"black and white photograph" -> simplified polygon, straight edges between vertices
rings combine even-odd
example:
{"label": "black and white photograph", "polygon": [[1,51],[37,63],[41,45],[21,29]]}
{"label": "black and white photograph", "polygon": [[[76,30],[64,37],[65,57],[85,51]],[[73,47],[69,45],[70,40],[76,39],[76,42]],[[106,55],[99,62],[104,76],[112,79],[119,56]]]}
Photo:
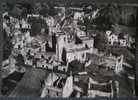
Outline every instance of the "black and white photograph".
{"label": "black and white photograph", "polygon": [[0,95],[6,97],[29,97],[52,98],[73,98],[71,97],[80,98],[85,98],[106,97],[110,98],[123,97],[135,97],[136,93],[135,88],[136,61],[135,57],[136,43],[136,15],[138,8],[138,4],[134,3],[126,3],[104,2],[99,2],[95,0],[3,0],[2,4],[2,31],[3,35],[0,35],[2,38],[2,47],[1,54],[2,61],[0,68]]}

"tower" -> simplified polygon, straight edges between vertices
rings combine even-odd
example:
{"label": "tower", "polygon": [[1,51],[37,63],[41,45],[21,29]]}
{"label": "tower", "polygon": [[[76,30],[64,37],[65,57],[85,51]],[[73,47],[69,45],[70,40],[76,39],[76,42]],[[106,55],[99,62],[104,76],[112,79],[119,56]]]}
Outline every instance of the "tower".
{"label": "tower", "polygon": [[65,47],[66,48],[67,41],[67,37],[66,34],[65,34],[61,32],[60,32],[57,37],[56,51],[56,54],[58,61],[62,61],[62,56],[63,48]]}

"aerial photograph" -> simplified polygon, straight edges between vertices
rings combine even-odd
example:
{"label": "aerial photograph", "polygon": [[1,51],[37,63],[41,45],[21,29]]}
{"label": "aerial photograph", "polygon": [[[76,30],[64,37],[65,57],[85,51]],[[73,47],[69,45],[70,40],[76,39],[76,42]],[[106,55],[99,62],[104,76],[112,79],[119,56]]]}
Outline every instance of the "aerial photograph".
{"label": "aerial photograph", "polygon": [[2,63],[0,69],[0,96],[9,97],[32,97],[49,98],[56,97],[67,98],[71,97],[82,98],[109,97],[107,98],[120,97],[131,97],[135,96],[135,73],[136,75],[135,66],[136,32],[136,13],[138,8],[138,4],[132,2],[123,4],[125,3],[106,2],[110,0],[105,0],[105,2],[97,2],[102,0],[79,0],[3,0],[2,4],[2,38]]}

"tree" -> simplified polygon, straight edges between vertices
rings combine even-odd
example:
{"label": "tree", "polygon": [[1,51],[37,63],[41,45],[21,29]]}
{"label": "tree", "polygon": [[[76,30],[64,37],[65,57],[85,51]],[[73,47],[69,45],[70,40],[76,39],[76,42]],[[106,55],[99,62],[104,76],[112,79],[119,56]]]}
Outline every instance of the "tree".
{"label": "tree", "polygon": [[11,11],[9,13],[10,15],[16,17],[16,18],[20,18],[22,14],[22,11],[24,10],[21,9],[19,4],[15,4],[15,5]]}
{"label": "tree", "polygon": [[43,15],[45,17],[48,15],[49,9],[47,6],[42,6],[42,8],[39,13],[41,14],[39,15]]}
{"label": "tree", "polygon": [[3,30],[3,34],[4,32],[3,37],[4,41],[3,42],[3,46],[4,44],[3,49],[3,59],[1,60],[5,60],[8,59],[8,58],[11,53],[11,52],[13,45],[12,45],[10,37],[8,37],[6,32],[7,31]]}
{"label": "tree", "polygon": [[32,5],[31,1],[26,1],[22,0],[24,1],[17,3],[20,4],[23,10],[24,13],[24,8],[26,12],[30,14],[31,13],[33,12],[33,3]]}
{"label": "tree", "polygon": [[[46,16],[45,17],[49,15],[51,16],[55,16],[57,14],[55,9],[52,3],[49,2],[48,3],[45,2],[41,5],[41,9],[39,9],[39,11],[38,11],[40,15]],[[39,8],[40,8],[40,7]]]}
{"label": "tree", "polygon": [[51,16],[55,16],[57,13],[55,9],[52,1],[49,1],[48,4],[49,9],[48,14]]}
{"label": "tree", "polygon": [[35,14],[39,14],[39,12],[40,12],[42,8],[42,4],[39,2],[38,2],[34,4],[34,12]]}
{"label": "tree", "polygon": [[34,36],[35,36],[39,34],[40,34],[41,28],[41,24],[39,23],[33,22],[31,29],[31,34],[29,35]]}
{"label": "tree", "polygon": [[43,19],[39,18],[31,18],[27,21],[32,24],[31,32],[31,36],[35,36],[39,34],[40,36],[41,30],[42,29],[44,28],[45,29],[45,33],[48,33],[49,29],[48,31],[48,25],[47,24]]}
{"label": "tree", "polygon": [[68,73],[71,72],[74,74],[78,74],[76,73],[81,72],[85,70],[84,63],[81,63],[81,62],[77,60],[74,60],[70,62],[69,65],[68,69]]}
{"label": "tree", "polygon": [[106,46],[108,41],[106,36],[105,36],[104,32],[99,32],[96,36],[94,40],[94,47],[98,49],[100,51],[106,51]]}
{"label": "tree", "polygon": [[8,58],[11,53],[12,49],[12,43],[10,41],[6,41],[4,44],[3,51],[3,60],[9,59]]}
{"label": "tree", "polygon": [[127,48],[118,47],[112,46],[110,47],[108,47],[110,53],[112,53],[112,54],[117,56],[124,55],[124,60],[127,62],[134,61],[135,59],[134,53],[133,55]]}
{"label": "tree", "polygon": [[117,5],[109,4],[103,8],[99,11],[99,15],[96,19],[96,23],[98,23],[100,25],[109,25],[109,26],[119,23],[121,16],[120,18],[121,13],[120,15],[120,10]]}

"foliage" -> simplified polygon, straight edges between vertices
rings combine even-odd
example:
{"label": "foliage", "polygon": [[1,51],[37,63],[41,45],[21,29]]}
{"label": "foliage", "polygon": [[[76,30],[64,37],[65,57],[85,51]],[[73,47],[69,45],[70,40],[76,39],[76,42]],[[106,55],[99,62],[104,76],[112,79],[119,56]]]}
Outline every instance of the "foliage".
{"label": "foliage", "polygon": [[74,74],[78,74],[76,73],[80,72],[84,71],[85,67],[84,69],[84,63],[81,63],[81,62],[77,60],[73,60],[73,61],[69,63],[68,72],[68,73],[72,72]]}
{"label": "foliage", "polygon": [[41,14],[39,15],[47,16],[50,8],[49,7],[45,2],[42,6],[42,8],[39,13]]}
{"label": "foliage", "polygon": [[12,44],[10,39],[7,35],[4,29],[4,39],[5,41],[3,43],[4,47],[3,45],[3,60],[9,59],[8,58],[11,53],[13,45]]}
{"label": "foliage", "polygon": [[42,15],[46,17],[47,15],[54,16],[56,15],[56,11],[51,3],[49,1],[48,3],[44,2],[43,4],[41,3],[36,3],[34,7],[34,13],[36,13]]}
{"label": "foliage", "polygon": [[32,13],[32,9],[33,11],[32,6],[31,4],[27,2],[23,2],[15,3],[16,4],[9,2],[7,2],[5,6],[7,6],[4,8],[8,9],[4,11],[8,11],[10,15],[11,15],[17,18],[24,17],[29,13]]}
{"label": "foliage", "polygon": [[123,47],[111,46],[109,47],[108,48],[108,53],[111,53],[116,56],[124,55],[124,57],[126,62],[133,61],[135,60],[135,58],[134,54],[130,52],[127,48]]}
{"label": "foliage", "polygon": [[104,7],[99,11],[99,15],[96,19],[96,23],[103,25],[113,25],[119,23],[120,17],[120,10],[119,10],[117,5],[110,4]]}
{"label": "foliage", "polygon": [[105,36],[104,32],[101,32],[97,33],[97,34],[94,40],[94,47],[98,49],[100,51],[106,51],[106,46],[108,41],[106,36]]}
{"label": "foliage", "polygon": [[32,27],[31,30],[31,36],[35,36],[41,33],[41,29],[45,28],[43,29],[45,29],[45,33],[48,33],[48,28],[47,24],[43,19],[39,18],[29,18],[28,20],[29,24],[30,22],[32,26],[30,27]]}

